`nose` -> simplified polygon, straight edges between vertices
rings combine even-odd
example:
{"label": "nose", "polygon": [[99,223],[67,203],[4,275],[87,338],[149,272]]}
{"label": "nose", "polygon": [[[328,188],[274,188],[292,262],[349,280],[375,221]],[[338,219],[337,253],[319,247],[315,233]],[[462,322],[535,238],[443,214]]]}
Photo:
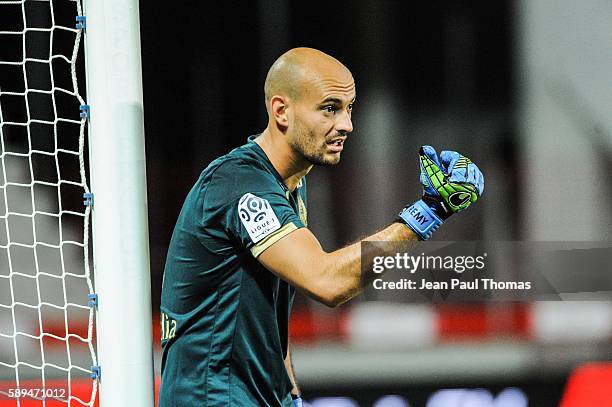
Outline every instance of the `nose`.
{"label": "nose", "polygon": [[351,117],[351,115],[349,111],[343,109],[341,114],[337,117],[336,126],[336,130],[340,133],[348,133],[352,132],[353,128]]}

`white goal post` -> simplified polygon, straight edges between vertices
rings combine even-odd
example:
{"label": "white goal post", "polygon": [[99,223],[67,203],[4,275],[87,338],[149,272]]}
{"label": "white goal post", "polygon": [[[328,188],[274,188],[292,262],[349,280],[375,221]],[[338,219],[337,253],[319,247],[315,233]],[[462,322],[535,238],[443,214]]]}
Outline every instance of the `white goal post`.
{"label": "white goal post", "polygon": [[139,14],[138,0],[84,0],[84,13],[87,18],[85,41],[87,82],[87,100],[90,107],[89,134],[91,189],[94,195],[93,214],[94,266],[95,285],[98,298],[97,326],[98,330],[98,358],[101,369],[100,384],[100,401],[102,407],[130,406],[153,406],[154,377],[153,364],[147,206],[146,193],[145,158]]}
{"label": "white goal post", "polygon": [[138,0],[0,0],[0,406],[94,406],[111,407],[154,406],[154,380],[142,89]]}

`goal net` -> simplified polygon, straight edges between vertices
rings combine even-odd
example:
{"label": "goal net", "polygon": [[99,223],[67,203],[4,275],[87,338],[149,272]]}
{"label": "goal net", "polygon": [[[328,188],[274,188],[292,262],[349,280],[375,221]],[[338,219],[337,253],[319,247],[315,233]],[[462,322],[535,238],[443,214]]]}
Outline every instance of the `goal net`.
{"label": "goal net", "polygon": [[79,82],[83,86],[83,63],[82,38],[86,23],[82,13],[80,0],[0,0],[0,405],[72,405],[93,405],[96,398],[98,369],[94,344],[94,315],[96,303],[90,272],[89,240],[90,204],[85,165],[85,131],[88,109],[79,89]]}

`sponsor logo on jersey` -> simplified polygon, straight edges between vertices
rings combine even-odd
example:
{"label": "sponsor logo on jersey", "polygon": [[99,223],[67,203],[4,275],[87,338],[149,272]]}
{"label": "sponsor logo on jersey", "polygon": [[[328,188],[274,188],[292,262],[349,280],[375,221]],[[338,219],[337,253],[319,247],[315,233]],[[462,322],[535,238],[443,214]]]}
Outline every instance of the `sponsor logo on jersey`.
{"label": "sponsor logo on jersey", "polygon": [[253,243],[257,243],[281,227],[279,220],[267,200],[256,196],[248,192],[240,198],[238,205],[238,213],[241,221],[248,233]]}
{"label": "sponsor logo on jersey", "polygon": [[161,340],[164,341],[171,339],[175,337],[176,333],[177,322],[166,314],[162,312],[160,315],[161,329]]}

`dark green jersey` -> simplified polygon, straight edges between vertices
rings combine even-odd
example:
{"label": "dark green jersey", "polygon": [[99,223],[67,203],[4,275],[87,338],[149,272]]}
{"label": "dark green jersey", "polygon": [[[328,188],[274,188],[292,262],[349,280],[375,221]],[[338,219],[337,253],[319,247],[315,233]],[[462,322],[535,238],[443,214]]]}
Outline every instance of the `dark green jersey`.
{"label": "dark green jersey", "polygon": [[213,161],[203,172],[187,196],[172,236],[165,267],[161,304],[162,346],[162,381],[159,399],[159,407],[214,406],[291,406],[291,384],[284,365],[288,340],[288,322],[295,289],[262,266],[256,258],[269,246],[306,223],[306,187],[304,179],[293,193],[289,191],[261,148],[250,137],[248,143]]}

